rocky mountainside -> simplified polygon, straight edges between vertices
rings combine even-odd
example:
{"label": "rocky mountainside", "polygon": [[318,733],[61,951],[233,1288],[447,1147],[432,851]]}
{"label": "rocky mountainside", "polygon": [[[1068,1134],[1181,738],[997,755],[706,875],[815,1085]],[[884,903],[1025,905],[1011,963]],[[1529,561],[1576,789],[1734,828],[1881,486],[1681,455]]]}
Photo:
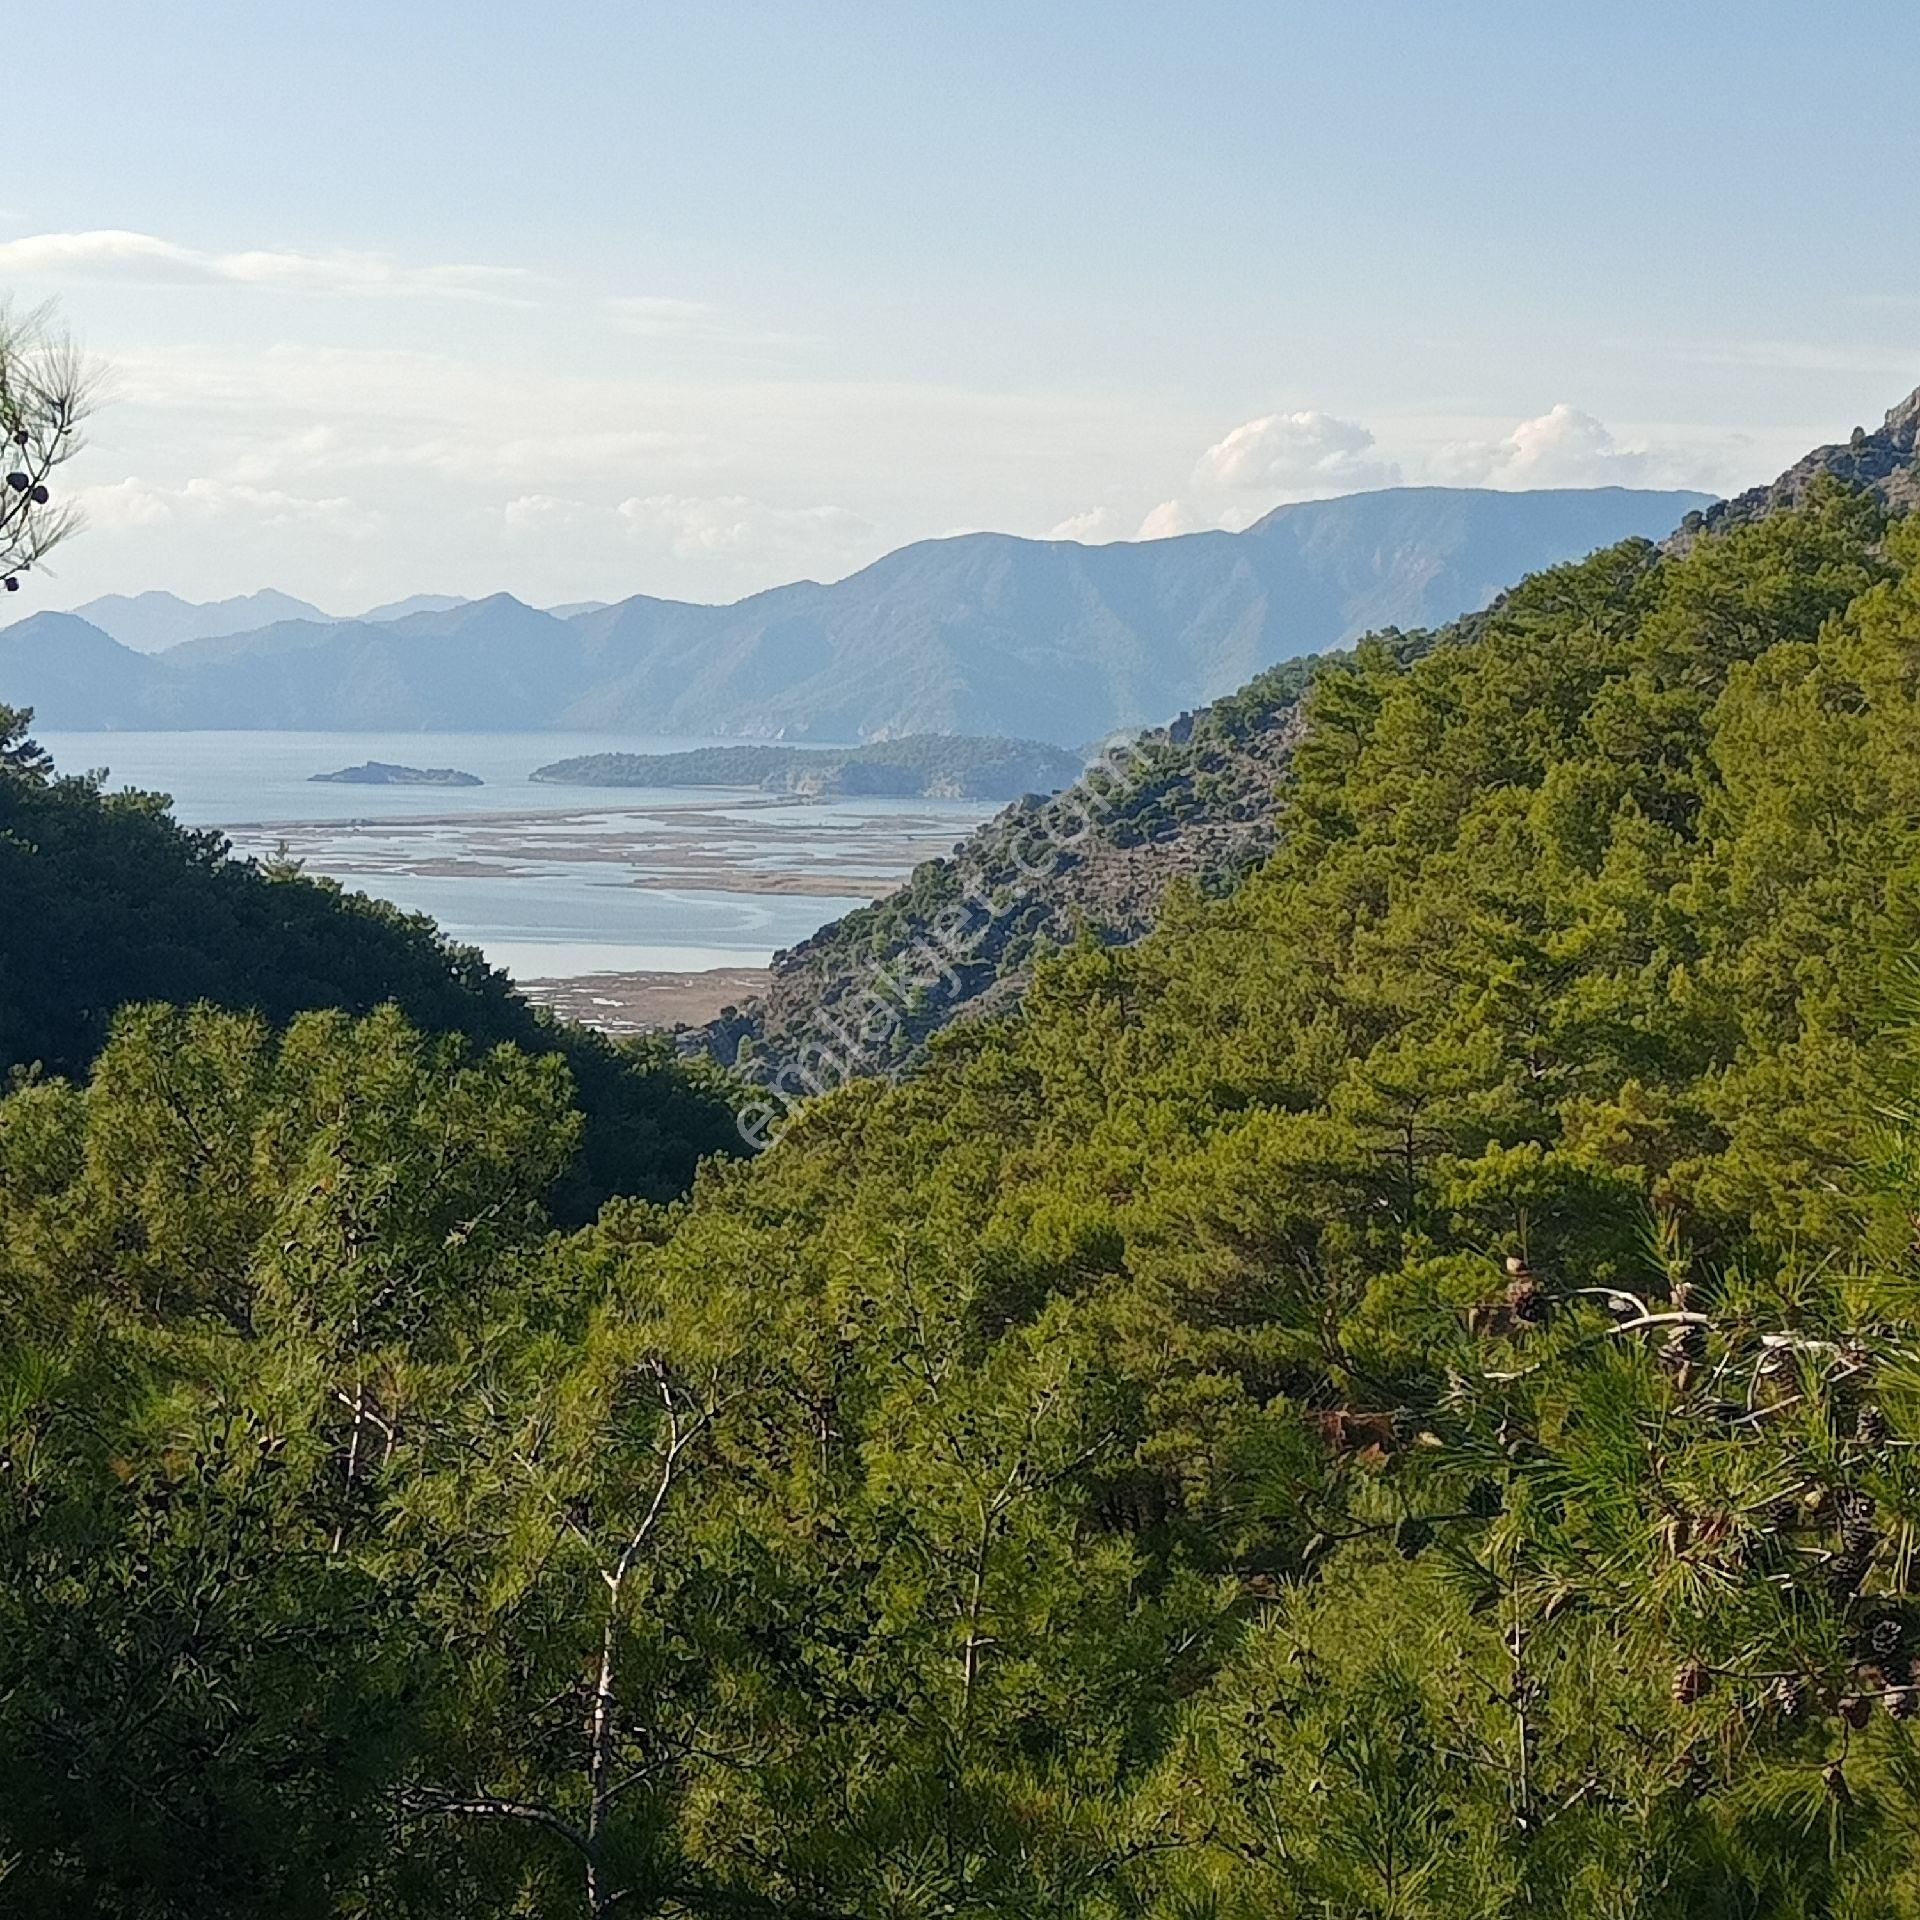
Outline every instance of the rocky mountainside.
{"label": "rocky mountainside", "polygon": [[1631,535],[1660,536],[1707,496],[1609,489],[1520,492],[1404,487],[1280,508],[1249,529],[1096,547],[983,533],[914,544],[833,585],[797,582],[722,608],[638,597],[562,619],[504,595],[391,619],[296,619],[139,655],[99,632],[79,646],[68,615],[39,615],[0,631],[0,701],[36,707],[43,727],[546,729],[782,739],[833,744],[927,732],[1030,738],[1068,749],[1212,700],[1277,662],[1338,646],[1373,627],[1435,625],[1478,605],[1522,574]]}
{"label": "rocky mountainside", "polygon": [[[776,959],[768,994],[747,1008],[732,1008],[688,1041],[759,1078],[776,1081],[792,1070],[830,1084],[847,1073],[894,1069],[910,1061],[933,1033],[960,1017],[1001,1011],[1019,999],[1037,953],[1085,936],[1109,943],[1132,942],[1152,927],[1169,886],[1181,880],[1208,891],[1225,887],[1267,855],[1273,845],[1273,798],[1299,730],[1299,700],[1316,662],[1297,661],[1269,670],[1237,693],[1101,759],[1074,787],[1050,800],[1023,798],[958,845],[950,858],[923,864],[898,892],[840,919]],[[1424,636],[1395,638],[1410,650],[1425,644]]]}
{"label": "rocky mountainside", "polygon": [[1718,531],[1800,503],[1816,477],[1825,474],[1873,492],[1892,512],[1904,515],[1920,503],[1920,388],[1889,411],[1878,431],[1856,428],[1847,441],[1814,449],[1773,481],[1689,515],[1667,545],[1680,550],[1704,532]]}

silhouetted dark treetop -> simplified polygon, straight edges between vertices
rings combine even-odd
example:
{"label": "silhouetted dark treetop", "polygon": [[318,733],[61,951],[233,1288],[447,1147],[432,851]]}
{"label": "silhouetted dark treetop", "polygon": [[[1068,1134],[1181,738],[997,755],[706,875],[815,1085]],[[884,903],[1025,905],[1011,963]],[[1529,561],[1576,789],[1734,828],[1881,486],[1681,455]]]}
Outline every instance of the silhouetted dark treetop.
{"label": "silhouetted dark treetop", "polygon": [[46,309],[22,315],[0,300],[0,586],[10,593],[20,591],[23,576],[63,539],[77,523],[71,509],[54,495],[54,474],[82,448],[80,429],[91,405],[91,379],[84,361],[70,342],[56,332]]}

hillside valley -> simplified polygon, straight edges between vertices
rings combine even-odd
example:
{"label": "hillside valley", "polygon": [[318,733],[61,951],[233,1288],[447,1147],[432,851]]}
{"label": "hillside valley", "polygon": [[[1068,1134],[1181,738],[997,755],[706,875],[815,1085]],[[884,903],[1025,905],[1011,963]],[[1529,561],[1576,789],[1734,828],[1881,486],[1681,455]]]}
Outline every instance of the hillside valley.
{"label": "hillside valley", "polygon": [[[1341,667],[1344,655],[1288,663],[1254,678],[1231,695],[1140,736],[1135,751],[1092,772],[1052,806],[1023,801],[980,827],[948,856],[917,869],[902,889],[775,956],[766,991],[685,1032],[683,1041],[772,1084],[835,1083],[852,1073],[895,1072],[923,1058],[930,1038],[955,1021],[1006,1012],[1019,1004],[1038,956],[1081,940],[1125,946],[1152,930],[1170,887],[1220,895],[1270,855],[1294,748],[1306,727],[1301,701],[1317,669]],[[1660,549],[1682,555],[1701,539],[1799,506],[1816,484],[1857,488],[1896,516],[1920,504],[1920,390],[1889,410],[1879,428],[1812,451],[1774,481],[1726,502],[1690,509]],[[1494,593],[1488,607],[1442,628],[1403,631],[1389,625],[1373,644],[1403,663],[1441,646],[1469,644],[1502,602]],[[911,993],[874,994],[874,983],[913,975],[924,975]]]}
{"label": "hillside valley", "polygon": [[542,1013],[429,924],[174,823],[159,800],[57,775],[16,711],[0,721],[0,1003],[0,1310],[6,1317],[0,1752],[6,1896],[55,1915],[735,1915],[777,1920],[1303,1920],[1912,1916],[1920,1671],[1914,1218],[1919,1217],[1920,518],[1820,470],[1791,501],[1666,547],[1635,537],[1529,575],[1471,614],[1279,665],[1100,760],[1064,794],[1019,801],[899,890],[787,954],[763,1009],[728,1027],[740,1077],[642,1035],[614,1042]]}
{"label": "hillside valley", "polygon": [[7,16],[11,140],[0,202],[0,1920],[1920,1920],[1920,285],[1912,7],[555,5],[36,7]]}

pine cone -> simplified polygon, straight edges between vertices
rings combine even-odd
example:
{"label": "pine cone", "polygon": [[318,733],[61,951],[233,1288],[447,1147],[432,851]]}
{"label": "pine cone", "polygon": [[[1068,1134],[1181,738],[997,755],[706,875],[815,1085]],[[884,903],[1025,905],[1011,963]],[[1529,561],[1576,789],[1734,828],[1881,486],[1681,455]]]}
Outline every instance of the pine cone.
{"label": "pine cone", "polygon": [[1711,1676],[1708,1669],[1698,1661],[1687,1661],[1675,1669],[1671,1684],[1671,1696],[1677,1705],[1690,1707],[1706,1695],[1711,1683]]}
{"label": "pine cone", "polygon": [[1843,1603],[1857,1593],[1870,1568],[1872,1556],[1870,1551],[1844,1550],[1835,1554],[1826,1566],[1825,1573],[1829,1594],[1836,1604]]}
{"label": "pine cone", "polygon": [[1809,1701],[1804,1681],[1797,1676],[1788,1675],[1777,1679],[1771,1690],[1772,1704],[1783,1717],[1790,1720],[1800,1719]]}
{"label": "pine cone", "polygon": [[1536,1279],[1523,1268],[1507,1286],[1505,1298],[1508,1309],[1514,1319],[1528,1325],[1536,1325],[1545,1321],[1548,1314],[1548,1302]]}
{"label": "pine cone", "polygon": [[1884,1412],[1876,1405],[1869,1404],[1861,1407],[1857,1415],[1855,1425],[1855,1439],[1864,1446],[1877,1449],[1885,1446],[1890,1436],[1889,1424]]}
{"label": "pine cone", "polygon": [[1394,1548],[1405,1558],[1410,1560],[1418,1556],[1432,1540],[1432,1528],[1430,1522],[1418,1516],[1406,1516],[1396,1523],[1393,1535]]}
{"label": "pine cone", "polygon": [[1865,1637],[1866,1650],[1877,1660],[1890,1661],[1901,1652],[1905,1639],[1904,1623],[1897,1618],[1884,1617],[1872,1623]]}
{"label": "pine cone", "polygon": [[1848,1555],[1870,1555],[1878,1544],[1879,1536],[1874,1521],[1874,1506],[1870,1497],[1856,1491],[1850,1491],[1841,1497],[1839,1513],[1839,1533],[1842,1547]]}
{"label": "pine cone", "polygon": [[1882,1695],[1882,1704],[1888,1716],[1896,1720],[1904,1720],[1911,1717],[1920,1706],[1920,1693],[1911,1687],[1892,1687]]}
{"label": "pine cone", "polygon": [[1762,1514],[1761,1523],[1768,1532],[1791,1532],[1802,1525],[1802,1511],[1799,1501],[1794,1496],[1783,1496],[1768,1503]]}

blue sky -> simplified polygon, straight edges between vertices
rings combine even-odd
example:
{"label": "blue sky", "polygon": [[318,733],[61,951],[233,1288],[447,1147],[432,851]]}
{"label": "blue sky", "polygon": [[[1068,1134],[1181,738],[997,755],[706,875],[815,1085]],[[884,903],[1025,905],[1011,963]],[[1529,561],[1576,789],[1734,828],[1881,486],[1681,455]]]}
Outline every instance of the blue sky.
{"label": "blue sky", "polygon": [[725,599],[800,573],[831,578],[906,540],[979,526],[1098,539],[1247,521],[1279,501],[1392,482],[1744,485],[1879,412],[1920,382],[1920,139],[1903,75],[1915,43],[1910,9],[1469,6],[544,4],[62,5],[9,16],[10,68],[26,78],[25,138],[0,177],[0,291],[50,298],[114,374],[91,450],[72,471],[92,521],[35,601],[162,585],[200,598],[273,583],[339,609],[412,590],[513,591],[544,601],[645,591]]}

